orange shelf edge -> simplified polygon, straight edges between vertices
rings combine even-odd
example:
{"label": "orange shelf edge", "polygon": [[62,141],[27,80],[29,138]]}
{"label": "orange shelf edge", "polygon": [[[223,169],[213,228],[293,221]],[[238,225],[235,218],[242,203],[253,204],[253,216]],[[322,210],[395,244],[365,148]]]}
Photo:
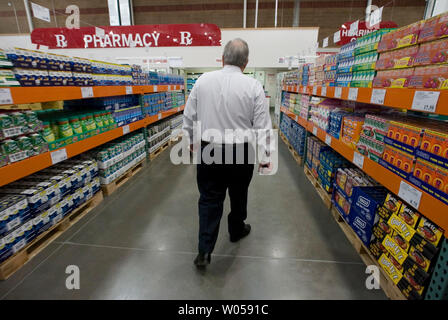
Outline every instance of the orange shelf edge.
{"label": "orange shelf edge", "polygon": [[[12,182],[44,169],[53,165],[51,157],[51,152],[57,151],[54,150],[13,163],[0,168],[0,178],[1,176],[0,186],[6,185]],[[71,158],[96,147],[123,136],[123,126],[122,126],[82,140],[64,147],[56,150],[66,149],[67,158]],[[178,112],[177,109],[162,112],[159,120],[158,115],[147,117],[141,120],[128,124],[129,128],[129,132],[133,132],[150,124],[184,110],[184,106],[182,106]]]}
{"label": "orange shelf edge", "polygon": [[[429,90],[421,89],[399,88],[357,88],[358,92],[357,99],[354,101],[370,104],[373,89],[385,89],[386,91],[385,100],[383,106],[401,109],[412,110],[413,99],[416,91],[433,91],[440,92],[435,114],[444,115],[448,115],[448,90]],[[306,86],[307,87],[299,86],[283,86],[283,90],[292,92],[309,94],[323,97],[334,98],[335,90],[336,87],[326,87],[326,94],[322,96],[322,86]],[[341,87],[342,89],[341,97],[336,99],[348,100],[348,94],[351,87]],[[316,87],[316,93],[313,93],[314,87]],[[301,91],[305,88],[305,92]]]}
{"label": "orange shelf edge", "polygon": [[[13,104],[23,104],[54,101],[82,99],[82,87],[72,86],[56,86],[54,87],[5,87],[1,89],[9,89],[13,100]],[[123,95],[127,94],[128,87],[132,87],[132,93],[128,94],[139,94],[182,90],[182,85],[155,85],[139,86],[131,85],[129,86],[92,86],[93,97],[103,97]]]}
{"label": "orange shelf edge", "polygon": [[[419,188],[408,181],[404,180],[396,174],[365,156],[362,170],[394,194],[398,194],[401,181],[404,181],[418,190],[421,191],[422,195],[418,211],[433,221],[438,225],[445,230],[445,236],[448,237],[448,205],[445,204]],[[349,161],[353,163],[354,150],[343,142],[333,137],[313,124],[300,117],[299,118],[299,123],[312,133],[315,127],[317,130],[317,137],[325,143],[327,135],[331,137],[331,147],[337,152],[343,156]],[[286,114],[295,121],[295,117],[291,117],[288,113],[284,112]]]}

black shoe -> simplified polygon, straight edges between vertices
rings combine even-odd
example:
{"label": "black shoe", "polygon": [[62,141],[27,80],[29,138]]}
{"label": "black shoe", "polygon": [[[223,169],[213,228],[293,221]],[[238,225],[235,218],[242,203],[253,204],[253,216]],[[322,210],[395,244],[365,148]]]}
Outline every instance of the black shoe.
{"label": "black shoe", "polygon": [[195,259],[194,262],[197,268],[202,269],[206,267],[206,265],[210,264],[211,260],[211,256],[210,253],[204,253],[206,254],[200,253],[199,253]]}
{"label": "black shoe", "polygon": [[230,237],[230,241],[232,242],[236,242],[245,237],[250,233],[251,229],[251,225],[249,224],[245,224],[245,225],[242,232],[238,235],[234,236],[231,235]]}

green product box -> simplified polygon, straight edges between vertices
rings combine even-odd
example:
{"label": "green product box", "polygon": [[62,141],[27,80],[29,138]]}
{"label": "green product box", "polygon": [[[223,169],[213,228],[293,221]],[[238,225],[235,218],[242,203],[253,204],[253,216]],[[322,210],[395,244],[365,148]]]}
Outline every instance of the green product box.
{"label": "green product box", "polygon": [[376,62],[369,62],[367,63],[360,64],[353,66],[351,68],[353,72],[363,71],[370,70],[375,70]]}

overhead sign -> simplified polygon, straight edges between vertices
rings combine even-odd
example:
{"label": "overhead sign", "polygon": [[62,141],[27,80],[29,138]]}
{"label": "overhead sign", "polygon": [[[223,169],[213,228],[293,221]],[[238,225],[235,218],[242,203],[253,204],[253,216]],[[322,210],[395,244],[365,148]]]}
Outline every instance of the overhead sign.
{"label": "overhead sign", "polygon": [[355,25],[352,27],[352,31],[356,30],[351,36],[350,33],[350,29],[353,23],[351,22],[345,22],[340,29],[341,34],[339,42],[336,43],[339,45],[343,45],[352,41],[354,41],[359,37],[361,37],[376,30],[386,28],[395,28],[398,26],[395,22],[389,21],[383,21],[376,25],[375,28],[368,28],[365,21],[360,21],[357,25],[357,29]]}
{"label": "overhead sign", "polygon": [[[31,40],[33,44],[48,46],[51,49],[92,48],[155,47],[194,46],[221,46],[221,30],[214,24],[202,24],[177,24],[155,25],[117,26],[85,27],[76,29],[60,28],[46,28],[34,29],[31,35]],[[100,28],[105,31],[99,35],[97,31]]]}

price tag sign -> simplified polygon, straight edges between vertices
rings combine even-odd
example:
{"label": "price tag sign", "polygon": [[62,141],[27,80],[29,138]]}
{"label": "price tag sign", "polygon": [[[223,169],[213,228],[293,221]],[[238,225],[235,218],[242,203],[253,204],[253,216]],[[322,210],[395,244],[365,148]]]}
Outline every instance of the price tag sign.
{"label": "price tag sign", "polygon": [[171,91],[171,85],[168,85],[168,91]]}
{"label": "price tag sign", "polygon": [[93,90],[93,88],[91,87],[81,87],[81,90],[82,98],[90,98],[94,97]]}
{"label": "price tag sign", "polygon": [[374,25],[375,26],[381,22],[382,18],[382,12],[384,7],[382,7],[370,13],[369,26],[371,29]]}
{"label": "price tag sign", "polygon": [[317,93],[317,86],[314,86],[313,89],[313,95],[316,95]]}
{"label": "price tag sign", "polygon": [[181,111],[181,107],[178,107],[177,110],[177,112],[180,112]]}
{"label": "price tag sign", "polygon": [[440,92],[436,91],[415,91],[414,97],[411,109],[414,110],[429,112],[434,112],[436,111],[437,103],[439,98]]}
{"label": "price tag sign", "polygon": [[326,144],[330,146],[331,146],[331,143],[332,139],[330,135],[326,134],[325,141]]}
{"label": "price tag sign", "polygon": [[133,87],[131,86],[126,86],[126,94],[133,94]]}
{"label": "price tag sign", "polygon": [[318,131],[317,127],[313,127],[313,133],[316,137],[318,132]]}
{"label": "price tag sign", "polygon": [[373,89],[372,92],[371,100],[370,102],[374,104],[378,104],[383,105],[385,100],[386,89]]}
{"label": "price tag sign", "polygon": [[322,96],[326,96],[327,94],[326,93],[326,89],[328,88],[324,87],[321,87],[321,94]]}
{"label": "price tag sign", "polygon": [[359,27],[359,20],[356,21],[350,25],[349,34],[349,36],[353,36],[357,35]]}
{"label": "price tag sign", "polygon": [[161,120],[162,118],[162,113],[159,113],[158,116],[158,120]]}
{"label": "price tag sign", "polygon": [[67,159],[67,153],[65,148],[64,148],[51,152],[51,156],[52,164],[54,164],[58,163]]}
{"label": "price tag sign", "polygon": [[416,209],[418,210],[420,203],[422,192],[418,190],[404,181],[401,181],[399,190],[398,195],[400,197],[411,205]]}
{"label": "price tag sign", "polygon": [[349,100],[353,100],[355,101],[357,100],[358,92],[358,88],[349,88],[349,92],[348,97]]}
{"label": "price tag sign", "polygon": [[328,41],[329,41],[328,37],[327,37],[323,39],[323,47],[328,47]]}
{"label": "price tag sign", "polygon": [[334,97],[337,98],[341,98],[342,94],[342,88],[340,87],[336,87],[335,90]]}
{"label": "price tag sign", "polygon": [[0,89],[0,105],[5,104],[13,104],[13,101],[9,87],[4,89]]}
{"label": "price tag sign", "polygon": [[295,122],[298,122],[298,116],[296,114],[295,118]]}
{"label": "price tag sign", "polygon": [[181,90],[184,90],[184,85],[181,85]]}
{"label": "price tag sign", "polygon": [[303,94],[306,93],[306,87],[302,87],[302,89],[301,89]]}
{"label": "price tag sign", "polygon": [[363,169],[364,157],[364,156],[359,153],[355,151],[354,153],[353,160],[352,162],[361,169]]}
{"label": "price tag sign", "polygon": [[157,92],[158,90],[157,86],[153,86],[154,92]]}
{"label": "price tag sign", "polygon": [[340,31],[336,31],[338,32],[335,32],[333,36],[333,40],[334,44],[338,43],[341,39],[341,35]]}
{"label": "price tag sign", "polygon": [[129,133],[130,131],[130,129],[129,125],[126,125],[122,127],[123,131],[123,135],[125,135]]}

